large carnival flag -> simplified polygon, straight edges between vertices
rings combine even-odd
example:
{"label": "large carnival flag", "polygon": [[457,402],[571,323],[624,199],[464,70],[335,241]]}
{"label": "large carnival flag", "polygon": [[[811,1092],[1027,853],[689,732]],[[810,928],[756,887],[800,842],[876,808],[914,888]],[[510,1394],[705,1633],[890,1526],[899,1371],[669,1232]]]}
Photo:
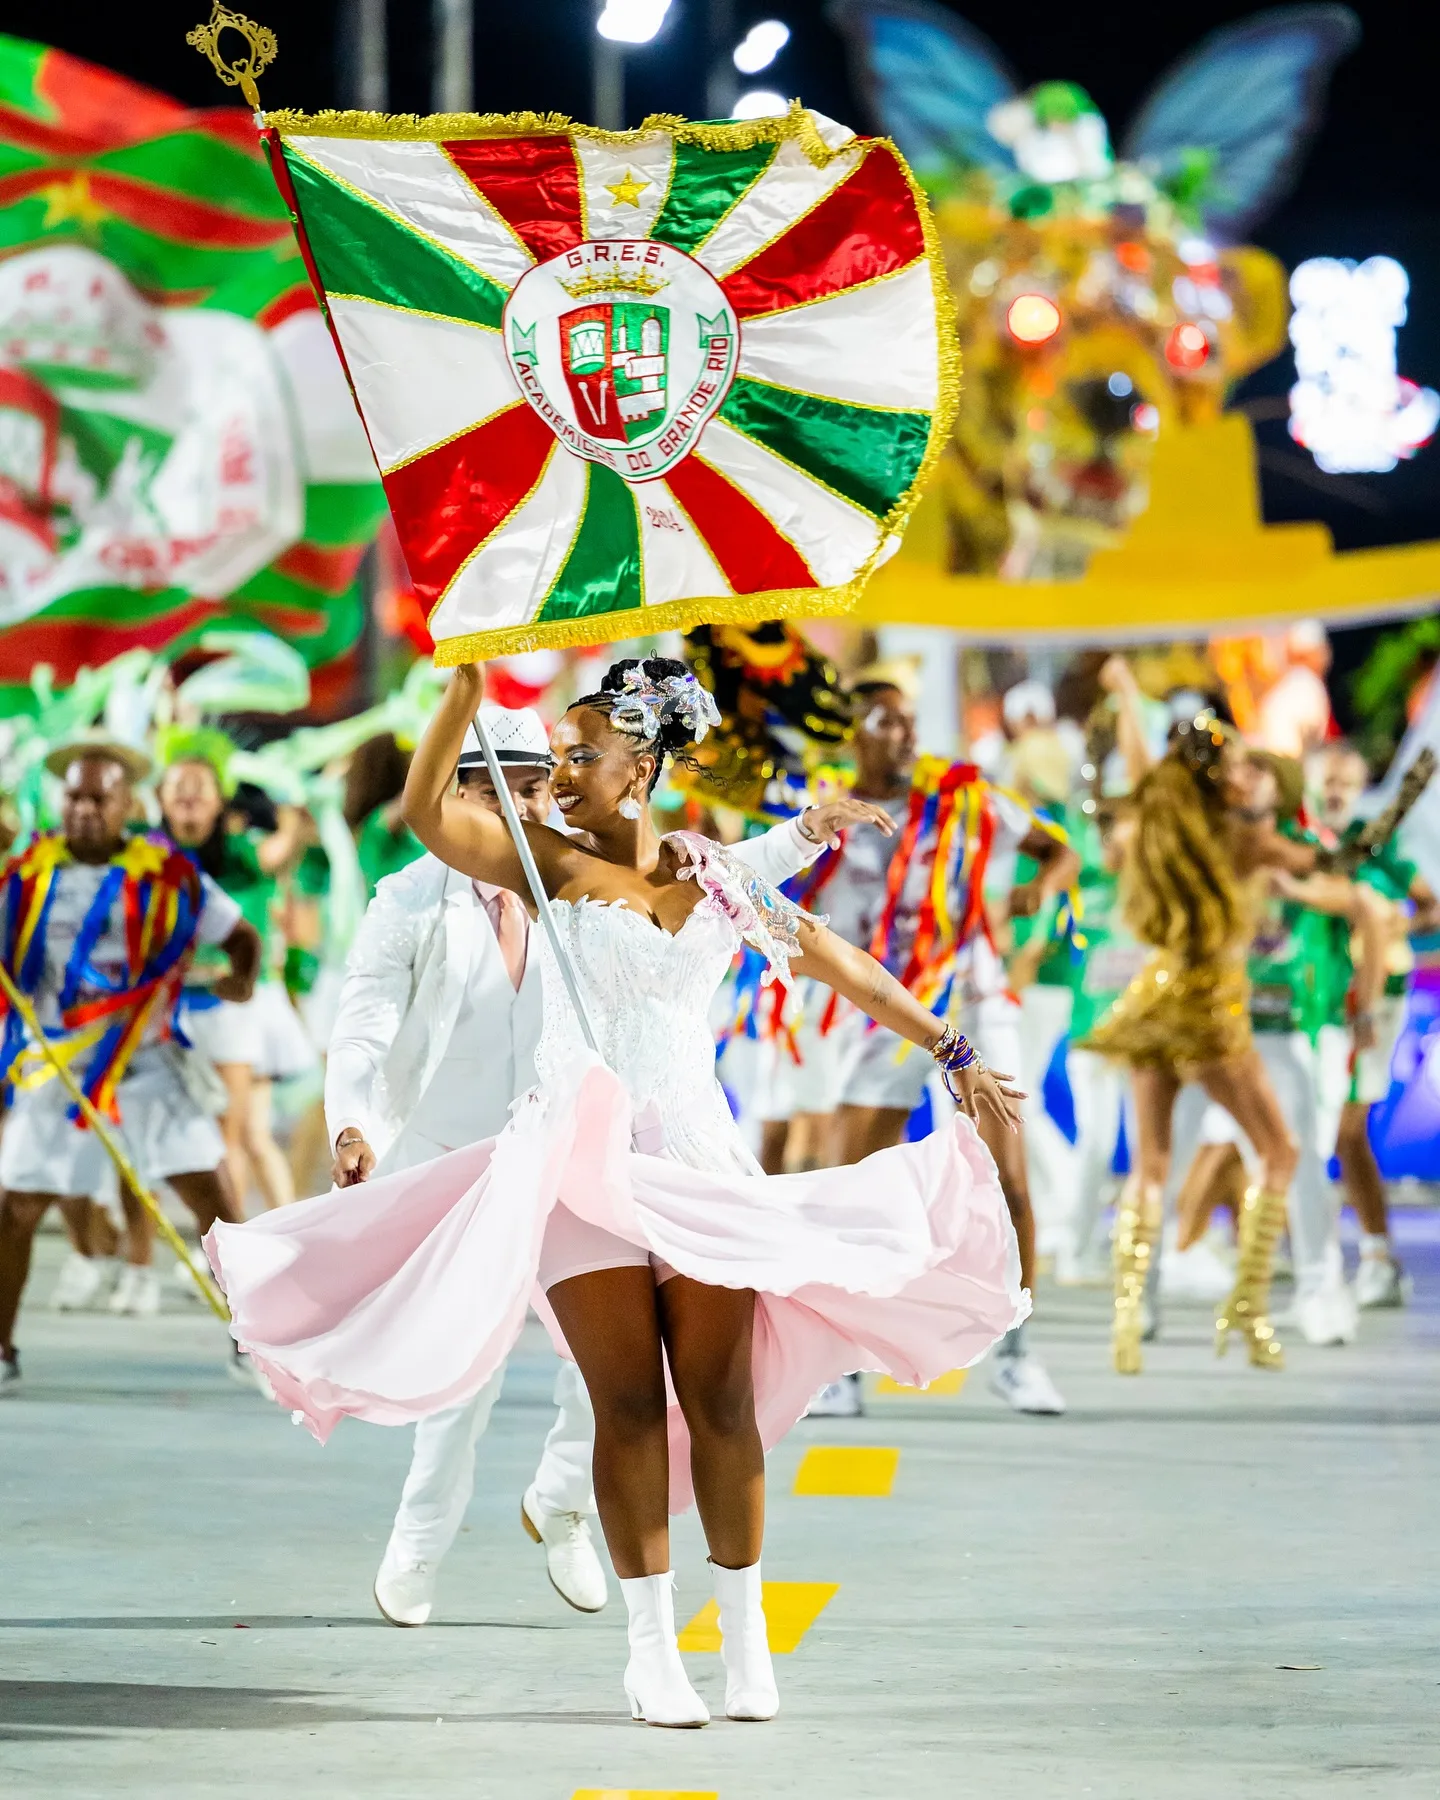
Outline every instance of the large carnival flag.
{"label": "large carnival flag", "polygon": [[364,114],[269,114],[266,141],[352,384],[441,664],[551,645],[597,642],[704,622],[843,612],[890,550],[949,430],[959,375],[953,315],[926,204],[893,144],[856,135],[795,103],[783,117],[708,125],[656,117],[634,132],[608,133],[549,116],[393,118]]}
{"label": "large carnival flag", "polygon": [[237,107],[192,112],[160,94],[47,47],[0,36],[0,713],[32,708],[31,671],[45,663],[60,685],[132,648],[178,653],[216,627],[266,628],[303,653],[319,706],[343,685],[364,618],[356,567],[385,515],[384,498],[281,199],[260,153],[251,116]]}

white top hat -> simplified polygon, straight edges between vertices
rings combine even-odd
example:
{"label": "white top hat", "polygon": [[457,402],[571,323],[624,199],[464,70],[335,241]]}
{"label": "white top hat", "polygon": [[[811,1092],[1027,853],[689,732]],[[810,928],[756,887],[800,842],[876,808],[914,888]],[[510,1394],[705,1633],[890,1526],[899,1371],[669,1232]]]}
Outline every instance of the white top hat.
{"label": "white top hat", "polygon": [[[509,710],[487,703],[481,706],[479,715],[497,759],[503,765],[521,764],[550,767],[551,761],[546,730],[538,714],[530,708]],[[474,725],[468,728],[458,763],[458,772],[486,767],[485,760]]]}

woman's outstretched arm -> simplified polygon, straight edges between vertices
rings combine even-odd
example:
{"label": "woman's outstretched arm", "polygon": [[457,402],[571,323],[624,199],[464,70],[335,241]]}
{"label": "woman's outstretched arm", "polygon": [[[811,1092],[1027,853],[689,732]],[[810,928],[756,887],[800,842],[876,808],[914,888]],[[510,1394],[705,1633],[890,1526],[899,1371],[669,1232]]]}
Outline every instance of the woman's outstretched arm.
{"label": "woman's outstretched arm", "polygon": [[[504,819],[456,799],[451,791],[467,729],[478,711],[483,693],[483,671],[479,664],[458,666],[414,753],[402,799],[402,818],[428,850],[450,866],[472,877],[511,889],[523,899],[531,899],[524,870]],[[548,894],[553,896],[563,879],[560,868],[570,847],[562,835],[546,827],[526,824],[525,830]]]}
{"label": "woman's outstretched arm", "polygon": [[[798,929],[802,955],[791,963],[795,972],[815,977],[851,1001],[875,1021],[929,1053],[940,1040],[945,1025],[915,999],[880,963],[813,920],[801,919]],[[1011,1085],[1015,1077],[1007,1073],[983,1071],[976,1065],[950,1076],[963,1111],[977,1121],[982,1107],[1010,1130],[1017,1129],[1020,1117],[1018,1102],[1026,1096]]]}

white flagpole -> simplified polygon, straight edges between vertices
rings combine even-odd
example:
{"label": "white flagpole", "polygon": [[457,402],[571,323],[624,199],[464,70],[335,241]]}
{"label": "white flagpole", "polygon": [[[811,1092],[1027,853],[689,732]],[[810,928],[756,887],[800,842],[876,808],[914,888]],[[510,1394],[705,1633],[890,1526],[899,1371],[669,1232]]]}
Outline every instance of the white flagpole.
{"label": "white flagpole", "polygon": [[595,1055],[600,1055],[598,1043],[568,951],[560,938],[547,895],[515,805],[504,771],[489,739],[479,713],[474,717],[474,728],[508,828],[514,841],[537,911],[576,1013],[586,1045]]}

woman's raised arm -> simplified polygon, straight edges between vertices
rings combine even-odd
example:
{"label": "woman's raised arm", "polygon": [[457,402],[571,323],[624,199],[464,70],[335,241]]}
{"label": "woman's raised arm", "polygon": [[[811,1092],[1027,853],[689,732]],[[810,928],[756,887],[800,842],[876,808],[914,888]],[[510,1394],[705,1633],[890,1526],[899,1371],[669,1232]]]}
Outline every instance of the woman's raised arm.
{"label": "woman's raised arm", "polygon": [[[946,1027],[876,960],[812,919],[800,919],[797,931],[802,953],[791,965],[795,972],[814,977],[848,999],[878,1023],[930,1054],[940,1041]],[[1020,1116],[1018,1102],[1026,1096],[1011,1085],[1013,1074],[986,1071],[978,1062],[968,1069],[952,1071],[950,1081],[962,1110],[977,1121],[982,1107],[1012,1131],[1018,1127]]]}
{"label": "woman's raised arm", "polygon": [[[402,799],[402,818],[428,850],[451,867],[474,878],[513,890],[524,900],[532,898],[521,862],[505,820],[485,809],[456,799],[451,791],[465,735],[479,708],[483,692],[483,670],[479,664],[458,666],[414,753]],[[524,828],[548,894],[553,895],[563,882],[562,865],[571,846],[565,837],[545,826],[526,824]]]}

